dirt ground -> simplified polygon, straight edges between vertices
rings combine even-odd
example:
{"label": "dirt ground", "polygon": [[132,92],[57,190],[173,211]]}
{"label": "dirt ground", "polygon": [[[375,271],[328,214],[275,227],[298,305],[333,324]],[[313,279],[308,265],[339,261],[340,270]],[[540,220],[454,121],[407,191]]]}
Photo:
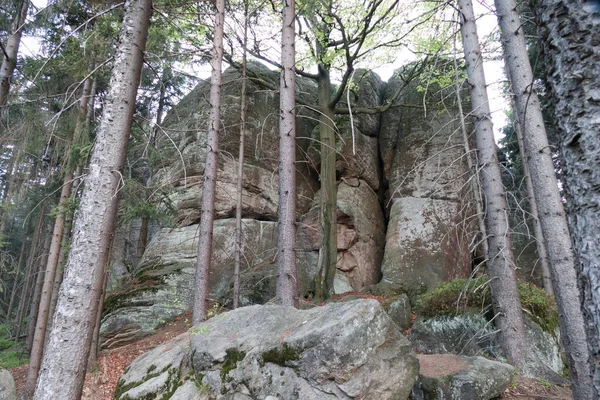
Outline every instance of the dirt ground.
{"label": "dirt ground", "polygon": [[[129,345],[113,349],[101,351],[98,357],[98,364],[93,371],[87,374],[82,397],[83,400],[112,400],[117,383],[125,368],[136,358],[143,353],[184,332],[190,327],[191,313],[187,313],[179,316],[156,331],[154,335],[145,338]],[[573,400],[570,388],[543,384],[533,379],[519,378],[516,382],[507,389],[501,399],[510,400]],[[27,371],[27,365],[9,370],[15,379],[18,392],[24,387]]]}

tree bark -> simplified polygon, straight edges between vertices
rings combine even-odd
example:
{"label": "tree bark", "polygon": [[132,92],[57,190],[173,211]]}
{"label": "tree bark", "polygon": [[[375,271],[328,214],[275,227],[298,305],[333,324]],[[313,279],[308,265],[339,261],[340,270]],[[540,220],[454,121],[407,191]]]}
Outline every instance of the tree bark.
{"label": "tree bark", "polygon": [[45,217],[45,207],[43,206],[39,209],[35,230],[31,241],[31,245],[28,257],[25,275],[24,278],[18,307],[14,325],[13,326],[13,336],[17,342],[20,336],[24,314],[29,298],[29,294],[32,277],[36,275],[35,266],[35,257],[39,244],[40,236],[43,228],[43,224]]}
{"label": "tree bark", "polygon": [[23,263],[25,253],[25,249],[27,246],[27,237],[25,237],[22,243],[19,258],[17,264],[17,268],[13,284],[9,303],[6,316],[6,322],[11,321],[11,316],[16,297],[16,294],[18,290],[19,277],[20,273],[21,266]]}
{"label": "tree bark", "polygon": [[295,119],[295,0],[284,0],[282,13],[283,19],[281,61],[283,67],[280,76],[279,167],[278,239],[277,254],[277,300],[280,305],[299,307],[297,282],[295,245],[296,233],[296,192],[295,153],[295,136],[296,132]]}
{"label": "tree bark", "polygon": [[[600,157],[600,139],[598,133],[600,126],[600,53],[598,49],[600,39],[599,2],[544,0],[535,8],[538,15],[540,37],[544,38],[544,59],[549,70],[547,77],[550,86],[560,133],[560,149],[563,161],[563,173],[564,193],[567,199],[567,215],[576,257],[575,267],[582,298],[574,298],[562,307],[561,317],[572,319],[579,312],[578,301],[583,302],[583,315],[590,357],[592,392],[582,392],[581,396],[589,394],[590,398],[600,398],[600,220],[598,216],[600,212]],[[581,367],[573,378],[587,381],[582,339],[584,334],[579,330],[578,337],[565,338],[565,347],[577,346],[579,353],[569,352],[570,363],[577,363]],[[568,290],[575,292],[577,288],[572,285],[573,272],[570,264],[568,270],[557,272],[553,277],[562,277],[562,272],[566,272],[569,280]],[[553,230],[553,237],[566,236],[566,230]],[[554,281],[557,298],[559,288],[563,290],[561,281]],[[548,252],[561,252],[547,244]],[[578,316],[574,322],[578,330],[580,325]],[[564,320],[564,328],[572,327]],[[547,153],[547,147],[538,147],[543,150]],[[560,253],[564,257],[571,254]]]}
{"label": "tree bark", "polygon": [[93,312],[101,294],[105,268],[109,254],[109,247],[115,224],[119,191],[122,186],[122,175],[140,78],[152,4],[150,0],[134,1],[126,1],[123,22],[103,114],[98,130],[79,210],[75,222],[72,242],[63,283],[60,292],[52,329],[41,367],[34,398],[38,400],[56,398],[56,393],[61,393],[61,399],[80,399],[96,316]]}
{"label": "tree bark", "polygon": [[207,153],[205,164],[201,217],[199,232],[199,238],[195,279],[195,297],[193,313],[193,324],[197,324],[206,318],[209,289],[209,273],[212,255],[214,210],[216,178],[218,159],[218,138],[220,126],[220,114],[223,44],[224,16],[225,0],[216,0],[215,28],[211,63],[212,69],[210,95],[210,111],[208,123],[208,130]]}
{"label": "tree bark", "polygon": [[241,72],[242,76],[241,99],[240,110],[240,131],[239,148],[238,165],[237,188],[236,217],[236,233],[235,244],[234,265],[233,288],[233,308],[239,308],[240,288],[241,260],[242,246],[242,234],[243,180],[243,171],[245,144],[245,135],[247,115],[247,51],[248,29],[248,0],[244,0],[244,28],[242,50],[242,68]]}
{"label": "tree bark", "polygon": [[461,15],[461,30],[475,125],[475,134],[481,183],[486,207],[486,215],[485,220],[488,237],[488,259],[487,268],[490,284],[496,325],[500,330],[500,343],[510,363],[519,366],[525,362],[526,338],[524,322],[517,285],[515,265],[511,247],[507,203],[496,152],[491,118],[482,58],[471,0],[458,0],[459,11]]}
{"label": "tree bark", "polygon": [[27,327],[26,345],[26,349],[31,350],[35,331],[35,327],[40,305],[43,286],[45,275],[45,266],[47,262],[49,250],[51,242],[51,238],[48,226],[44,231],[44,244],[38,257],[36,260],[36,264],[38,264],[38,272],[36,278],[36,283],[34,287],[32,299],[30,306],[29,319]]}
{"label": "tree bark", "polygon": [[12,33],[8,38],[4,49],[5,51],[2,58],[2,64],[0,68],[0,108],[6,104],[7,98],[10,88],[10,80],[16,67],[18,51],[20,45],[23,29],[22,29],[26,19],[29,5],[29,0],[22,0],[21,6],[15,19],[12,28]]}

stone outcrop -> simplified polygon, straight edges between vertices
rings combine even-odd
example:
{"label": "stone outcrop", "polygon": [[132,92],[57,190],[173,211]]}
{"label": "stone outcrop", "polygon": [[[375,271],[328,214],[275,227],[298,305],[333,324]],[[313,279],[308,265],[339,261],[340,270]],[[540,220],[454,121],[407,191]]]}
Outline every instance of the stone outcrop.
{"label": "stone outcrop", "polygon": [[131,364],[119,382],[116,399],[139,399],[169,395],[179,399],[291,399],[313,400],[362,398],[367,399],[407,399],[417,376],[418,362],[408,342],[376,301],[370,300],[359,300],[349,302],[335,303],[305,311],[277,306],[251,306],[226,313],[194,327],[187,333],[172,340],[141,356]]}
{"label": "stone outcrop", "polygon": [[385,203],[389,218],[384,258],[382,264],[383,281],[398,284],[411,291],[430,289],[449,279],[468,276],[471,271],[469,245],[475,233],[469,203],[468,171],[463,136],[460,126],[460,118],[452,88],[440,89],[438,84],[433,83],[425,88],[418,82],[406,83],[403,74],[411,71],[411,66],[395,74],[386,86],[384,101],[393,101],[392,105],[382,116],[379,144],[383,168],[383,177],[387,185]]}
{"label": "stone outcrop", "polygon": [[[333,292],[360,291],[381,281],[411,291],[434,287],[442,281],[470,273],[469,227],[462,223],[470,208],[463,203],[466,176],[461,133],[457,131],[455,106],[440,103],[444,97],[431,85],[427,100],[427,113],[422,109],[423,97],[413,82],[406,88],[398,76],[385,84],[373,71],[357,70],[349,87],[349,97],[344,94],[338,107],[349,111],[336,117],[337,154],[338,256]],[[164,121],[157,143],[162,159],[154,168],[152,182],[167,190],[168,205],[174,212],[175,228],[153,229],[153,237],[140,261],[131,263],[123,246],[115,245],[115,254],[120,254],[112,266],[123,278],[113,275],[101,331],[103,346],[115,346],[147,334],[166,320],[191,307],[205,152],[209,83],[203,82],[170,111]],[[249,119],[246,126],[243,188],[242,305],[266,303],[274,297],[277,216],[278,94],[272,89],[279,85],[278,74],[258,64],[250,64]],[[226,306],[230,302],[233,270],[237,157],[239,129],[240,74],[232,68],[224,72],[222,120],[216,194],[215,244],[210,278],[211,298]],[[319,152],[317,114],[309,108],[299,104],[297,124],[298,227],[296,252],[301,297],[311,298],[320,247],[318,185]],[[311,81],[300,77],[297,82],[297,94],[300,104],[316,104],[316,85]],[[383,113],[362,113],[366,109],[384,109],[392,99],[394,103]],[[401,97],[390,98],[398,91]]]}

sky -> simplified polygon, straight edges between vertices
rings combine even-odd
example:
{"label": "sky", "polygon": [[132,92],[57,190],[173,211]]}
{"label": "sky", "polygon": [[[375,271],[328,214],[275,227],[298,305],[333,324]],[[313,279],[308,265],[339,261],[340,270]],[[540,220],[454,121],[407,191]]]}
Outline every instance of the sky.
{"label": "sky", "polygon": [[[494,126],[495,135],[497,142],[502,136],[500,129],[507,123],[506,112],[509,108],[507,100],[503,94],[502,85],[506,78],[504,74],[502,61],[495,61],[487,60],[483,62],[486,79],[488,86],[488,93],[492,115],[492,119]],[[490,0],[478,0],[473,3],[476,16],[478,17],[477,26],[480,39],[488,35],[492,32],[498,29],[496,17],[489,11],[493,10],[493,2]],[[393,71],[411,60],[401,56],[397,58],[397,62],[374,69],[380,76],[383,80],[387,81],[393,73]],[[38,53],[40,49],[39,40],[34,37],[23,37],[21,45],[20,52],[25,55],[34,55]],[[190,71],[185,71],[194,74],[201,78],[206,79],[210,77],[210,68],[206,67],[190,68]],[[39,9],[45,7],[49,0],[32,0],[33,5]]]}

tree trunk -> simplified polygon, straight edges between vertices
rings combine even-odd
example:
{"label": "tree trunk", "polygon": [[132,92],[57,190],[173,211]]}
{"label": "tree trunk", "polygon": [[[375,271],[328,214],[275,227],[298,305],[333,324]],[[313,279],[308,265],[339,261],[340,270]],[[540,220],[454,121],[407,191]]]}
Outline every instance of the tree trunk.
{"label": "tree trunk", "polygon": [[56,399],[56,393],[61,393],[61,399],[79,399],[81,395],[96,315],[94,311],[101,294],[105,268],[109,254],[109,247],[115,224],[119,191],[122,186],[122,175],[142,66],[150,15],[152,7],[151,0],[126,1],[123,22],[103,114],[98,130],[78,214],[76,218],[70,252],[54,318],[53,327],[44,355],[34,399]]}
{"label": "tree trunk", "polygon": [[481,183],[486,207],[486,215],[485,219],[488,238],[488,246],[489,250],[487,268],[490,284],[496,325],[500,330],[500,341],[506,356],[511,363],[518,366],[525,362],[526,354],[526,335],[520,299],[518,292],[514,259],[511,248],[507,203],[497,156],[483,67],[483,63],[471,0],[458,0],[459,9],[461,16],[461,32],[462,36],[475,125],[475,134]]}
{"label": "tree trunk", "polygon": [[295,240],[296,234],[296,184],[295,161],[295,69],[295,0],[284,0],[282,13],[283,17],[282,44],[281,59],[282,69],[280,77],[279,166],[278,240],[277,251],[277,300],[280,305],[299,307],[296,265]]}
{"label": "tree trunk", "polygon": [[[554,297],[554,293],[551,275],[543,233],[541,227],[537,205],[536,203],[534,190],[528,165],[526,161],[527,155],[524,145],[524,141],[522,126],[517,113],[517,117],[514,122],[514,127],[517,138],[522,161],[522,165],[530,211],[533,225],[534,237],[536,241],[536,245],[542,274],[542,280],[543,286],[547,293]],[[513,100],[513,109],[518,110],[515,103]]]}
{"label": "tree trunk", "polygon": [[11,316],[18,289],[18,285],[21,266],[23,263],[25,253],[25,249],[27,246],[27,237],[25,237],[22,244],[19,257],[17,264],[17,268],[15,276],[13,283],[11,294],[6,316],[6,322],[11,321]]}
{"label": "tree trunk", "polygon": [[10,80],[16,67],[18,51],[20,45],[23,28],[22,27],[26,20],[28,7],[29,7],[29,0],[22,0],[21,6],[15,19],[12,28],[12,33],[8,38],[3,50],[5,50],[2,59],[2,64],[0,68],[0,108],[6,104],[7,98],[10,88]]}
{"label": "tree trunk", "polygon": [[36,275],[35,266],[35,256],[39,245],[40,235],[43,228],[43,224],[45,217],[45,207],[43,206],[39,209],[38,218],[31,243],[31,246],[28,257],[26,270],[23,282],[17,313],[13,327],[13,336],[17,342],[20,336],[24,314],[29,298],[29,294],[32,277]]}
{"label": "tree trunk", "polygon": [[[68,211],[65,206],[71,197],[74,167],[72,165],[65,175],[57,209],[57,215],[54,224],[52,239],[45,266],[45,274],[35,329],[35,333],[31,349],[27,379],[24,391],[27,398],[31,398],[34,393],[46,341],[46,330],[51,308],[51,303],[56,273],[59,262],[64,229]],[[72,140],[73,145],[78,143],[84,127],[92,84],[92,79],[88,78],[84,83],[78,116]]]}
{"label": "tree trunk", "polygon": [[242,218],[243,169],[245,145],[245,135],[247,115],[247,50],[248,28],[248,0],[244,0],[244,27],[242,51],[243,52],[242,61],[242,82],[241,93],[240,116],[240,131],[239,148],[238,165],[237,188],[236,219],[235,257],[234,262],[233,291],[233,308],[239,308],[240,288],[241,260],[242,244]]}
{"label": "tree trunk", "polygon": [[43,286],[45,275],[45,266],[47,262],[49,250],[51,243],[51,236],[50,236],[49,227],[44,230],[44,244],[36,261],[38,272],[36,278],[36,283],[34,287],[32,299],[30,306],[29,319],[27,327],[26,348],[31,352],[35,331],[35,327],[40,305]]}
{"label": "tree trunk", "polygon": [[[576,337],[564,337],[565,347],[569,346],[573,351],[568,350],[570,363],[579,365],[578,372],[569,369],[573,379],[580,381],[579,385],[584,386],[583,382],[588,382],[583,339],[584,332],[580,331],[579,302],[583,302],[583,315],[590,357],[588,369],[591,365],[591,391],[581,391],[578,398],[600,398],[600,289],[600,236],[600,185],[600,138],[598,134],[600,109],[600,53],[597,48],[600,41],[600,26],[598,2],[543,0],[536,9],[540,20],[540,35],[545,41],[544,52],[549,71],[547,78],[550,84],[560,133],[560,148],[563,160],[563,175],[564,191],[567,201],[569,224],[576,256],[575,267],[582,298],[576,296],[572,264],[566,265],[570,253],[560,253],[563,249],[554,249],[547,243],[550,258],[553,253],[564,258],[564,270],[555,268],[554,283],[557,300],[559,296],[558,290],[568,290],[571,295],[568,302],[562,305],[560,315],[565,319],[561,325],[565,329],[579,329]],[[562,225],[560,230],[555,228],[551,236],[565,238],[567,234]],[[563,279],[568,279],[568,285],[563,287]],[[548,148],[540,146],[536,150],[543,149],[545,154]],[[576,321],[570,320],[577,315]]]}
{"label": "tree trunk", "polygon": [[211,63],[212,69],[210,95],[210,111],[208,123],[208,136],[202,200],[202,205],[195,279],[195,298],[193,312],[193,324],[197,324],[206,318],[209,289],[209,272],[212,255],[214,210],[216,178],[218,159],[218,138],[220,126],[220,115],[223,45],[224,14],[225,0],[216,0],[215,28]]}
{"label": "tree trunk", "polygon": [[92,338],[90,348],[90,353],[88,359],[87,368],[89,372],[96,366],[98,353],[98,347],[100,330],[102,319],[103,309],[103,305],[106,294],[106,286],[108,279],[108,271],[105,271],[102,288],[102,293],[96,307],[96,316]]}

